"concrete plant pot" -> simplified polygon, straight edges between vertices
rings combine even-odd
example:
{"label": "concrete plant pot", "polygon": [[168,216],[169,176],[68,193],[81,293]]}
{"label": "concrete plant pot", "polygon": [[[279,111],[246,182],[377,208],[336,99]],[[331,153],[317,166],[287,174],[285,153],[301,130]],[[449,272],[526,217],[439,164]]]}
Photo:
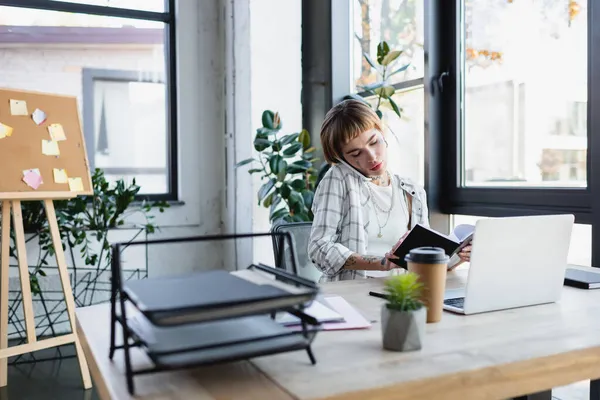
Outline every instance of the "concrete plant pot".
{"label": "concrete plant pot", "polygon": [[426,307],[422,307],[418,310],[414,311],[399,311],[387,308],[387,304],[383,304],[381,311],[381,320],[382,340],[383,348],[388,350],[405,352],[419,350],[421,349],[425,331],[427,311]]}

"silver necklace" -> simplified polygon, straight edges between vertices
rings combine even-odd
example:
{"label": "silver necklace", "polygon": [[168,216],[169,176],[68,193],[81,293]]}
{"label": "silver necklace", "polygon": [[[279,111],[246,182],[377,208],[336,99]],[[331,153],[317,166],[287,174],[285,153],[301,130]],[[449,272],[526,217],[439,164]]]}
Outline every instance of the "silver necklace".
{"label": "silver necklace", "polygon": [[[369,191],[371,199],[372,205],[373,203],[377,223],[379,227],[379,231],[377,236],[379,239],[383,237],[382,233],[382,229],[386,226],[389,220],[390,216],[395,204],[395,200],[396,192],[393,182],[392,178],[389,172],[387,174],[389,179],[389,183],[392,187],[392,194],[390,206],[388,210],[385,210],[377,204],[374,194],[373,190],[367,182],[367,187]],[[384,214],[387,214],[385,221],[383,225],[381,224],[379,219],[378,210]]]}

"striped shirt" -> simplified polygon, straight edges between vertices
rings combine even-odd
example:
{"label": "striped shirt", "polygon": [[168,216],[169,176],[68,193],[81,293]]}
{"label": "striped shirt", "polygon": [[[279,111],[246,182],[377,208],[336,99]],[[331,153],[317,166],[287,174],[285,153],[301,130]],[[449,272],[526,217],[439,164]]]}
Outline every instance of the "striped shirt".
{"label": "striped shirt", "polygon": [[[315,266],[324,273],[320,281],[325,282],[366,278],[365,271],[357,270],[347,270],[343,268],[346,261],[353,253],[365,256],[367,247],[369,218],[369,209],[367,204],[370,200],[370,194],[367,185],[370,180],[348,165],[343,163],[332,166],[320,182],[315,193],[312,209],[314,217],[308,247],[309,256]],[[403,178],[396,175],[392,175],[393,184],[400,189],[397,193],[403,193],[412,199],[411,229],[418,223],[429,227],[426,193],[422,187],[409,179]]]}

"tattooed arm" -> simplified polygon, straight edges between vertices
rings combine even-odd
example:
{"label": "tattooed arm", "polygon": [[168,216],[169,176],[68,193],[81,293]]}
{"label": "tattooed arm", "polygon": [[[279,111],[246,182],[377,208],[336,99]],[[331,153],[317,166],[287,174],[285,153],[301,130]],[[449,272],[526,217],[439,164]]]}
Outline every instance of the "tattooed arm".
{"label": "tattooed arm", "polygon": [[381,257],[373,256],[363,256],[356,253],[353,253],[346,261],[343,268],[349,270],[386,270],[390,269],[386,266],[385,258]]}

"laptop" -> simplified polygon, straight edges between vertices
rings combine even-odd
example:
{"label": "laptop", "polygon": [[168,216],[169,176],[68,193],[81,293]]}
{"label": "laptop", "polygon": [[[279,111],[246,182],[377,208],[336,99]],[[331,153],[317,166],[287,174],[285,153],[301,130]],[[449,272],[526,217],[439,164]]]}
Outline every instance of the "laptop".
{"label": "laptop", "polygon": [[447,289],[445,293],[444,306],[445,310],[466,315],[555,302],[559,300],[562,291],[574,219],[574,215],[544,215],[540,216],[512,217],[483,219],[476,222],[469,270],[466,287],[462,289]]}

